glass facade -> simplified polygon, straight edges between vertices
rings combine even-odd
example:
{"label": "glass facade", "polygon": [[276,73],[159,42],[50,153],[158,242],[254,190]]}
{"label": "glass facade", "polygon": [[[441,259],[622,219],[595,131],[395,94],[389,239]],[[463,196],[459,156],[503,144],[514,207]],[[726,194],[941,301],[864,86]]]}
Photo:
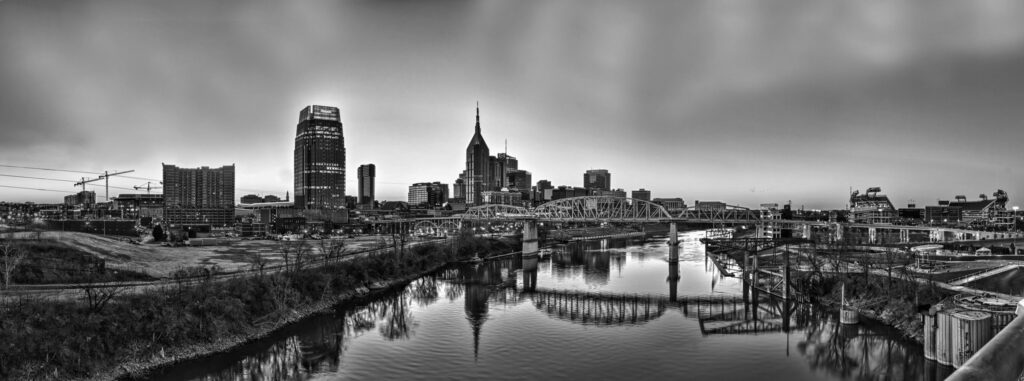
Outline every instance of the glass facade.
{"label": "glass facade", "polygon": [[343,131],[338,108],[326,106],[312,105],[301,110],[296,132],[294,156],[294,189],[295,207],[302,209],[343,209],[345,205],[345,151]]}

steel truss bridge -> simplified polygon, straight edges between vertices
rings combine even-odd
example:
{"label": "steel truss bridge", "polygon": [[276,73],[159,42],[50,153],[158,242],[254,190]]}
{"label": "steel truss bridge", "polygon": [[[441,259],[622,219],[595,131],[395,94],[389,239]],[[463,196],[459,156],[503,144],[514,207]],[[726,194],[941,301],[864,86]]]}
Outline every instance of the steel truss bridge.
{"label": "steel truss bridge", "polygon": [[649,201],[630,198],[607,196],[584,196],[554,200],[532,209],[506,205],[483,205],[470,208],[460,217],[464,220],[534,220],[544,222],[612,222],[635,223],[664,223],[671,222],[688,223],[756,223],[762,221],[760,211],[730,205],[725,209],[709,210],[695,209],[673,214],[661,205]]}
{"label": "steel truss bridge", "polygon": [[471,207],[465,213],[449,217],[441,217],[374,221],[370,224],[387,225],[389,231],[411,231],[418,235],[444,236],[463,228],[464,225],[495,224],[507,224],[512,227],[530,225],[530,230],[534,232],[536,223],[617,223],[654,224],[667,223],[674,227],[679,224],[688,224],[719,227],[742,225],[753,225],[759,229],[758,234],[776,232],[780,229],[792,229],[798,231],[805,239],[824,232],[837,240],[847,240],[843,236],[850,235],[849,240],[864,244],[881,245],[891,244],[906,245],[912,243],[965,241],[975,239],[1013,238],[1005,234],[957,229],[921,226],[878,225],[777,219],[758,210],[729,205],[721,209],[688,209],[673,214],[662,206],[649,201],[630,198],[609,196],[584,196],[556,200],[531,208],[494,204]]}

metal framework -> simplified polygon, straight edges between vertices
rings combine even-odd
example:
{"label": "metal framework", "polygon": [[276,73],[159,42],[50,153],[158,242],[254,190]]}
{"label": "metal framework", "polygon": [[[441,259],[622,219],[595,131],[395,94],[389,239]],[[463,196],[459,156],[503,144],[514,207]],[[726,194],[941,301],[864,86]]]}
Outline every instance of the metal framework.
{"label": "metal framework", "polygon": [[510,205],[496,204],[491,204],[487,205],[475,206],[470,208],[461,216],[463,220],[480,220],[525,219],[530,219],[534,216],[529,209]]}
{"label": "metal framework", "polygon": [[672,217],[663,206],[647,201],[635,199],[609,196],[584,196],[555,200],[539,206],[533,211],[536,218],[542,221],[569,222],[607,221],[622,222],[657,222],[670,221]]}
{"label": "metal framework", "polygon": [[741,209],[689,209],[681,212],[676,219],[692,222],[723,223],[758,223],[762,222],[761,212],[757,210]]}
{"label": "metal framework", "polygon": [[453,234],[459,231],[460,227],[460,223],[456,220],[448,219],[442,220],[422,220],[416,221],[412,228],[412,233],[416,235],[425,236],[434,236],[441,237]]}

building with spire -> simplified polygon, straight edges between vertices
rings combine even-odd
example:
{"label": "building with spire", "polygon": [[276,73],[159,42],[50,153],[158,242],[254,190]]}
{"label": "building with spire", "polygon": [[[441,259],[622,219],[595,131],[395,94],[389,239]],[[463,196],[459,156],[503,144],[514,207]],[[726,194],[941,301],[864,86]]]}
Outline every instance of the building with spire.
{"label": "building with spire", "polygon": [[468,145],[466,151],[465,192],[466,203],[470,205],[477,205],[482,203],[481,192],[495,190],[493,175],[491,172],[492,163],[489,149],[481,133],[480,116],[479,105],[477,105],[476,112],[476,117],[475,132]]}

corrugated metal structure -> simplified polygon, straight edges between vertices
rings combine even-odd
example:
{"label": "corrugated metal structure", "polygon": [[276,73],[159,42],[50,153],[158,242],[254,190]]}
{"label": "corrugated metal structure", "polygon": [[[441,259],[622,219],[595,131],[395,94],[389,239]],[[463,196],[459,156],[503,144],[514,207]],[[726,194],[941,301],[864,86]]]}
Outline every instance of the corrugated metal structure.
{"label": "corrugated metal structure", "polygon": [[951,337],[950,348],[952,365],[955,367],[960,367],[983,346],[992,338],[992,318],[989,313],[978,311],[961,311],[949,314],[951,327],[950,328]]}

